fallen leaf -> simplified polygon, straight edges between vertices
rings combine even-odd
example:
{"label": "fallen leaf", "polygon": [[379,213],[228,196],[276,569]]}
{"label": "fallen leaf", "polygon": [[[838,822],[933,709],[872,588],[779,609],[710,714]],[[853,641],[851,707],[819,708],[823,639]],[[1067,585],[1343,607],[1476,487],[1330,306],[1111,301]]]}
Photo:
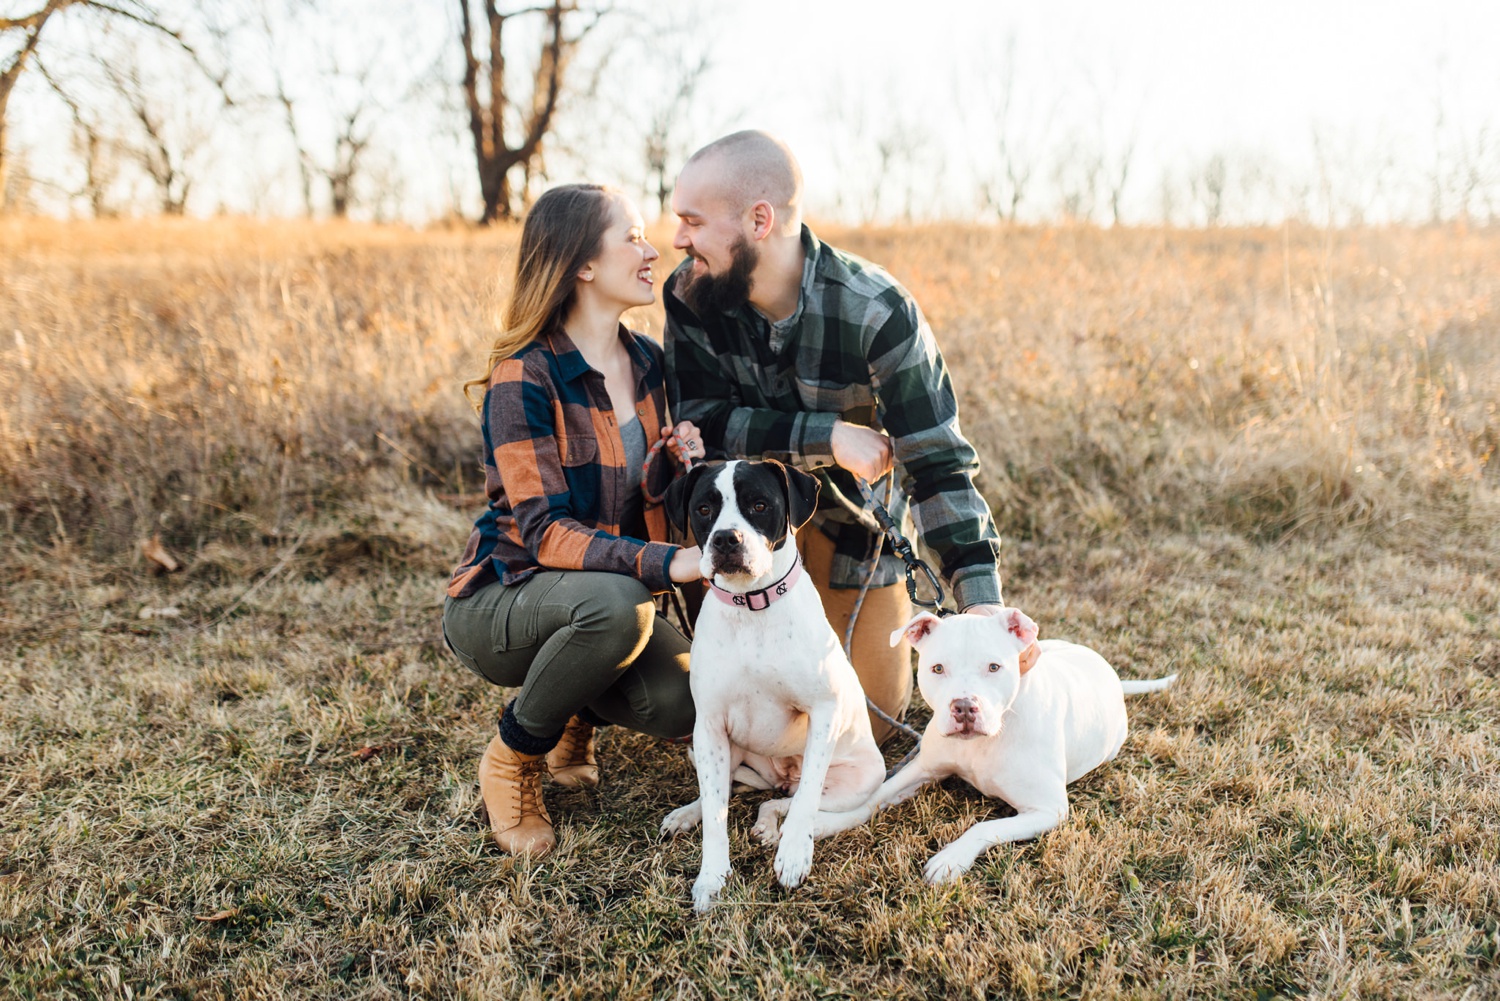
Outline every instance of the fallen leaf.
{"label": "fallen leaf", "polygon": [[218,911],[211,915],[198,915],[194,917],[198,922],[208,923],[215,923],[231,919],[239,914],[239,908],[229,908]]}
{"label": "fallen leaf", "polygon": [[364,763],[382,752],[384,748],[377,746],[365,746],[351,754]]}
{"label": "fallen leaf", "polygon": [[159,536],[154,536],[141,543],[141,551],[144,556],[167,573],[172,573],[182,569],[181,565],[165,548],[161,543]]}

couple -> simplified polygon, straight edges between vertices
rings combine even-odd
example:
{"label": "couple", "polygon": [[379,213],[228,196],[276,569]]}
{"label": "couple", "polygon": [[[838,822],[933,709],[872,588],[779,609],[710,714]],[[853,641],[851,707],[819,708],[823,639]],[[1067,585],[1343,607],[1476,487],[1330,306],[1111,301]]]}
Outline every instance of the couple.
{"label": "couple", "polygon": [[[844,635],[876,538],[835,502],[836,493],[860,503],[856,476],[873,483],[897,464],[900,476],[893,516],[900,520],[908,502],[922,541],[935,553],[959,610],[987,614],[1001,610],[997,537],[989,511],[973,484],[978,457],[958,428],[955,394],[932,333],[910,295],[882,270],[821,243],[801,221],[801,171],[786,145],[763,132],[726,135],[695,153],[683,168],[671,201],[679,222],[673,246],[689,256],[667,281],[665,350],[619,324],[625,309],[653,303],[652,248],[637,210],[616,191],[592,185],[561,185],[538,198],[523,226],[514,288],[484,374],[464,388],[481,387],[487,506],[448,587],[442,622],[445,640],[463,664],[496,686],[519,687],[479,764],[479,781],[494,839],[504,851],[541,856],[556,844],[541,792],[541,772],[565,786],[597,786],[594,727],[614,723],[667,739],[693,731],[687,639],[655,611],[652,595],[700,578],[700,550],[670,543],[659,498],[687,457],[772,458],[816,473],[824,481],[820,510],[796,540],[837,636]],[[854,632],[851,659],[867,695],[892,717],[904,714],[913,688],[909,649],[885,642],[910,616],[900,561],[887,550],[879,559]],[[891,728],[872,718],[877,741]]]}

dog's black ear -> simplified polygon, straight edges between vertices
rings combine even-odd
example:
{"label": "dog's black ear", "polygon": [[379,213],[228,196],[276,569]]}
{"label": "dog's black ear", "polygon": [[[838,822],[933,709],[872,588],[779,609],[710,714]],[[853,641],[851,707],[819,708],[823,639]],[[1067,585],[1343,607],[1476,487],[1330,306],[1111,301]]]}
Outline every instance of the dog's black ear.
{"label": "dog's black ear", "polygon": [[663,508],[670,522],[680,533],[687,533],[688,509],[694,487],[700,477],[708,467],[701,462],[694,465],[683,475],[673,480],[663,496]]}
{"label": "dog's black ear", "polygon": [[794,530],[800,530],[812,516],[816,508],[821,482],[818,478],[797,468],[785,465],[775,460],[766,460],[780,470],[788,505],[789,520]]}

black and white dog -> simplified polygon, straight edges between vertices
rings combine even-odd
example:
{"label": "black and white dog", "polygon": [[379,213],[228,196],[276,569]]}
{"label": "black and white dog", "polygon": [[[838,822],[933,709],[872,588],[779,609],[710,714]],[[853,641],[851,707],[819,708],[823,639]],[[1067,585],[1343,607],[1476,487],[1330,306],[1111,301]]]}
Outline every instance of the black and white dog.
{"label": "black and white dog", "polygon": [[861,806],[882,783],[885,763],[874,740],[861,685],[825,615],[818,591],[802,570],[793,534],[813,515],[819,484],[814,477],[775,461],[737,461],[697,466],[673,483],[664,500],[669,516],[680,531],[689,524],[703,552],[701,568],[710,590],[698,619],[692,647],[690,683],[697,714],[693,745],[700,799],[667,815],[661,828],[664,835],[682,834],[703,822],[702,866],[692,892],[696,911],[709,909],[731,871],[727,821],[732,780],[791,793],[762,804],[753,833],[768,843],[779,843],[774,865],[779,881],[788,888],[798,886],[811,870],[814,820],[820,810],[837,813]]}

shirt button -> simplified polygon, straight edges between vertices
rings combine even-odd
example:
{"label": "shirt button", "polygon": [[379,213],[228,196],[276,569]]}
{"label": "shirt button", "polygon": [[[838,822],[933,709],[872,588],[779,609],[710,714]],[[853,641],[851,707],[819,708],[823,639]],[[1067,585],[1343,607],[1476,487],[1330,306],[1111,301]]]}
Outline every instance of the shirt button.
{"label": "shirt button", "polygon": [[645,408],[642,406],[637,408],[637,416],[645,416]]}

